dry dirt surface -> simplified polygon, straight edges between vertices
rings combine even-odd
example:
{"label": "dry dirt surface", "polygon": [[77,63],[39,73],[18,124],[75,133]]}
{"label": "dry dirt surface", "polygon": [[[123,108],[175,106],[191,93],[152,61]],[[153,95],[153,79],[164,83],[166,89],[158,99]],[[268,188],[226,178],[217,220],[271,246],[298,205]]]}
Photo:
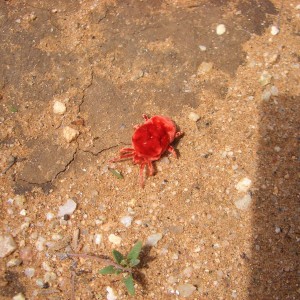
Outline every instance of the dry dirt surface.
{"label": "dry dirt surface", "polygon": [[[300,299],[300,251],[299,158],[300,84],[300,2],[292,0],[210,0],[156,0],[150,1],[68,0],[0,0],[0,215],[0,299],[84,299],[197,299],[201,300],[244,299]],[[130,147],[135,125],[143,122],[142,113],[149,116],[162,115],[170,117],[185,134],[172,143],[178,154],[178,160],[167,152],[155,164],[155,176],[147,176],[144,189],[139,184],[139,167],[130,160],[110,163],[122,147]],[[129,296],[122,282],[122,276],[102,275],[98,272],[105,264],[92,258],[70,257],[68,253],[110,256],[113,249],[126,253],[138,239],[144,242],[139,268],[134,272],[136,296]],[[61,211],[66,203],[72,203],[70,210]]]}

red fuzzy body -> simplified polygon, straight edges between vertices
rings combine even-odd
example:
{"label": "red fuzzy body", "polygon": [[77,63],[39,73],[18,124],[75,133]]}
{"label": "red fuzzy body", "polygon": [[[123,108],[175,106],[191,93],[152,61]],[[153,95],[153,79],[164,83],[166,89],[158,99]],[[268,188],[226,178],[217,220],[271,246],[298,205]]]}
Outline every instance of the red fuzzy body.
{"label": "red fuzzy body", "polygon": [[124,148],[120,150],[120,157],[113,160],[115,162],[127,158],[132,158],[135,163],[140,165],[140,171],[141,185],[144,186],[143,171],[146,165],[148,167],[150,176],[154,174],[152,162],[158,160],[162,155],[167,150],[173,153],[176,158],[176,152],[170,144],[174,141],[175,138],[181,135],[181,132],[177,132],[175,123],[171,119],[167,117],[161,116],[155,116],[149,119],[147,116],[143,115],[145,122],[144,124],[138,125],[135,127],[135,131],[132,137],[132,144],[133,148]]}

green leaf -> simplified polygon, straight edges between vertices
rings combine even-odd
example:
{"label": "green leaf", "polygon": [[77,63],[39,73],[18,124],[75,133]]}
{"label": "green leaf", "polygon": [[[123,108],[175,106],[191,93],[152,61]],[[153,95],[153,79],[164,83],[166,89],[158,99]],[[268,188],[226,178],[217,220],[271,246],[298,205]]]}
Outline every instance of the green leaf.
{"label": "green leaf", "polygon": [[119,274],[119,270],[114,267],[115,266],[110,265],[110,266],[105,267],[98,272],[103,275],[112,274]]}
{"label": "green leaf", "polygon": [[10,109],[10,111],[14,113],[18,112],[18,108],[14,106],[11,106]]}
{"label": "green leaf", "polygon": [[123,179],[124,178],[122,174],[117,170],[110,168],[108,168],[111,173],[119,179]]}
{"label": "green leaf", "polygon": [[129,264],[130,264],[131,267],[133,267],[137,266],[140,262],[140,260],[138,259],[131,259]]}
{"label": "green leaf", "polygon": [[115,250],[113,250],[112,253],[113,256],[115,261],[117,262],[115,263],[121,264],[121,262],[124,258],[124,257],[119,251]]}
{"label": "green leaf", "polygon": [[134,283],[132,275],[130,275],[128,276],[124,278],[123,277],[123,281],[126,287],[129,294],[131,295],[135,295],[135,290]]}
{"label": "green leaf", "polygon": [[136,260],[138,258],[142,248],[142,242],[140,241],[138,241],[132,248],[129,253],[128,252],[127,258],[129,261],[134,260]]}

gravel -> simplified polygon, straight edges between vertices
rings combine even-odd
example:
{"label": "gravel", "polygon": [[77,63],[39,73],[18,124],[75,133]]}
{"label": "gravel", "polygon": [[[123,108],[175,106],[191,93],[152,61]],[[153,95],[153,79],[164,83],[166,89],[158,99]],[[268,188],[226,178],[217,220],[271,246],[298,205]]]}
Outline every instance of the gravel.
{"label": "gravel", "polygon": [[66,141],[70,143],[71,142],[77,138],[79,134],[79,131],[68,126],[67,126],[63,128],[63,137],[64,137]]}
{"label": "gravel", "polygon": [[70,199],[68,199],[66,203],[64,205],[60,206],[59,207],[58,217],[63,217],[65,215],[72,215],[75,210],[77,206],[77,204],[74,200]]}
{"label": "gravel", "polygon": [[130,216],[123,216],[120,221],[121,221],[121,222],[125,227],[129,227],[131,225],[132,221],[133,218]]}
{"label": "gravel", "polygon": [[188,297],[192,295],[192,294],[196,289],[196,287],[194,285],[187,283],[183,284],[181,284],[177,287],[177,291],[180,296],[183,297]]}
{"label": "gravel", "polygon": [[108,239],[111,243],[116,245],[120,245],[122,240],[121,237],[117,236],[114,234],[110,234],[108,237]]}
{"label": "gravel", "polygon": [[0,257],[3,258],[9,255],[14,252],[17,248],[17,246],[13,238],[10,234],[0,234]]}
{"label": "gravel", "polygon": [[251,179],[250,179],[246,177],[242,179],[236,184],[235,188],[240,192],[247,192],[250,188],[252,184],[252,183]]}
{"label": "gravel", "polygon": [[224,24],[219,24],[218,26],[217,24],[216,31],[217,35],[222,35],[226,32],[226,28]]}
{"label": "gravel", "polygon": [[157,245],[158,241],[162,239],[162,234],[160,233],[155,233],[157,234],[153,234],[148,237],[146,243],[144,243],[148,246],[149,246],[153,247]]}
{"label": "gravel", "polygon": [[66,105],[63,103],[59,101],[55,101],[53,105],[53,113],[56,114],[63,115],[66,111]]}
{"label": "gravel", "polygon": [[246,194],[246,195],[240,198],[234,202],[235,206],[240,210],[244,211],[248,210],[248,209],[250,206],[252,202],[252,198],[250,194]]}
{"label": "gravel", "polygon": [[191,112],[188,117],[191,121],[197,122],[200,118],[201,117],[197,114],[193,112]]}

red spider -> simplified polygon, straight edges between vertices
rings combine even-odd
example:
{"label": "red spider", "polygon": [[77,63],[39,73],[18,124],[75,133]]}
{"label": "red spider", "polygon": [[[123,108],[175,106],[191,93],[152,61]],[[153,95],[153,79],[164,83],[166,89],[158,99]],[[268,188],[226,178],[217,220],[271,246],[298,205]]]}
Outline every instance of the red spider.
{"label": "red spider", "polygon": [[173,141],[183,133],[176,131],[176,125],[170,118],[162,116],[154,116],[149,119],[146,115],[142,115],[146,122],[144,124],[136,125],[132,138],[132,142],[133,148],[122,148],[120,151],[120,157],[112,160],[111,162],[116,162],[128,158],[132,158],[134,163],[140,165],[140,176],[141,186],[144,187],[144,182],[143,171],[146,165],[148,167],[150,176],[154,175],[154,171],[152,162],[158,160],[163,154],[167,150],[177,157],[175,149],[170,145]]}

